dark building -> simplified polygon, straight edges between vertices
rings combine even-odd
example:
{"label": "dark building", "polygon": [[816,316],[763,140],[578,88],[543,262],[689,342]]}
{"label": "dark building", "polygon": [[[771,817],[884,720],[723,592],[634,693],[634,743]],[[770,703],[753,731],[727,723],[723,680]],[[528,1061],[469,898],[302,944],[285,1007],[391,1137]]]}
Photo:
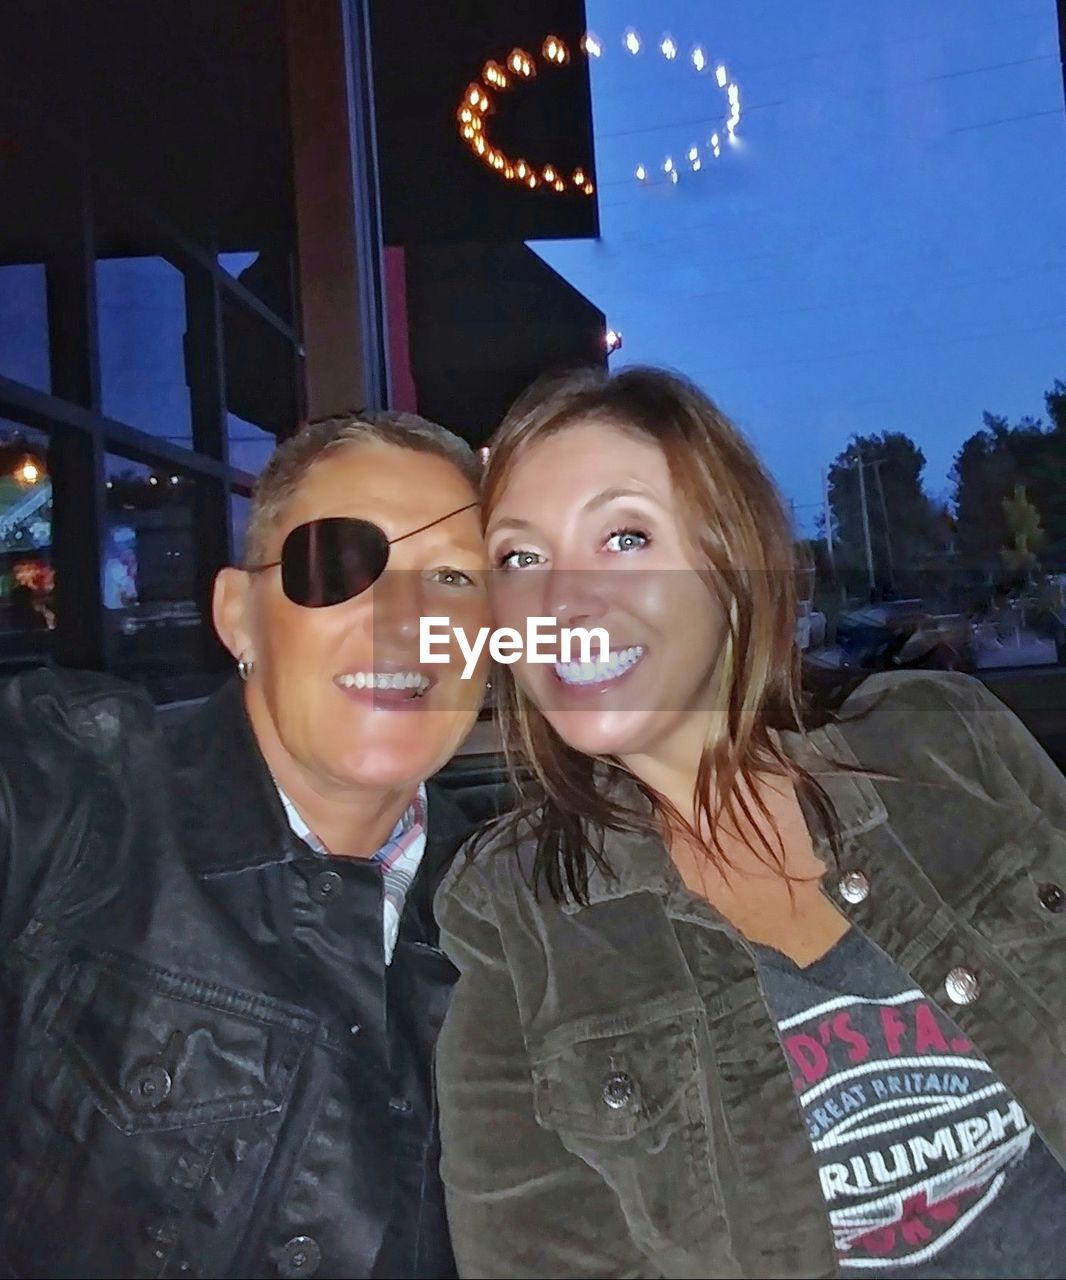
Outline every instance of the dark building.
{"label": "dark building", "polygon": [[[524,246],[529,238],[596,234],[596,194],[519,190],[479,163],[457,133],[458,101],[489,59],[526,46],[537,59],[549,32],[577,50],[585,20],[581,3],[441,6],[392,1],[291,0],[7,0],[0,39],[0,673],[40,661],[104,669],[142,681],[163,701],[200,695],[230,666],[210,627],[210,588],[217,569],[238,557],[251,487],[270,450],[306,416],[393,403],[435,416],[480,442],[521,387],[546,368],[603,359],[603,317]],[[593,177],[588,81],[577,56],[546,74],[492,119],[499,145],[526,150]]]}

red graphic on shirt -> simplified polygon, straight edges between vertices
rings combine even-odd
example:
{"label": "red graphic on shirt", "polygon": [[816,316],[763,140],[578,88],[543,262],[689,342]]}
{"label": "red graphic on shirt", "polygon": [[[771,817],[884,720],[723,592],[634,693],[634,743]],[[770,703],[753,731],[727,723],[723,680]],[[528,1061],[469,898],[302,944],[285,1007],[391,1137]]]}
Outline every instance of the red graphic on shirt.
{"label": "red graphic on shirt", "polygon": [[830,1000],[782,1023],[781,1033],[816,1158],[841,1266],[911,1266],[940,1253],[965,1232],[995,1198],[1009,1173],[1027,1151],[1033,1133],[1027,1117],[973,1046],[924,994],[916,990],[888,1000]]}

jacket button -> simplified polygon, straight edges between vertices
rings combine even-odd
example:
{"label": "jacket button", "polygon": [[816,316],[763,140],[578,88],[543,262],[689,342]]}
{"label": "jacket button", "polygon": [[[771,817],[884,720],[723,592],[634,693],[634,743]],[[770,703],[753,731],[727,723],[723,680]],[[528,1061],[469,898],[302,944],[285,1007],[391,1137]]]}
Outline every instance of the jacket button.
{"label": "jacket button", "polygon": [[1066,893],[1060,885],[1052,883],[1047,883],[1040,886],[1038,893],[1038,898],[1042,906],[1051,913],[1058,914],[1066,910]]}
{"label": "jacket button", "polygon": [[977,977],[973,971],[966,967],[959,966],[949,971],[945,980],[945,989],[948,999],[958,1005],[964,1005],[971,1004],[978,998],[980,987]]}
{"label": "jacket button", "polygon": [[620,1109],[626,1106],[632,1098],[634,1091],[634,1083],[631,1077],[625,1072],[612,1072],[604,1081],[602,1095],[607,1106],[613,1109]]}
{"label": "jacket button", "polygon": [[321,905],[339,897],[343,883],[341,876],[335,871],[323,871],[314,876],[310,883],[310,893],[312,898]]}
{"label": "jacket button", "polygon": [[321,1263],[322,1257],[320,1247],[314,1238],[307,1236],[298,1236],[289,1240],[281,1249],[278,1264],[279,1274],[292,1280],[315,1275]]}
{"label": "jacket button", "polygon": [[845,874],[841,879],[838,886],[839,892],[844,901],[853,905],[863,902],[869,896],[869,880],[862,871],[854,870]]}
{"label": "jacket button", "polygon": [[131,1106],[137,1110],[151,1110],[160,1105],[168,1095],[172,1087],[172,1079],[168,1071],[160,1064],[148,1062],[135,1068],[126,1086],[126,1090]]}

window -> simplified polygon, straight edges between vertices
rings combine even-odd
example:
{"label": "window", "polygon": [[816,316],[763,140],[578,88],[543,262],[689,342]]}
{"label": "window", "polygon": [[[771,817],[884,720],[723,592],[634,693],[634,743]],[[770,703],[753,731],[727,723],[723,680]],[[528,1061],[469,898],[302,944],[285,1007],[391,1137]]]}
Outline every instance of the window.
{"label": "window", "polygon": [[192,423],[184,344],[187,329],[185,283],[182,273],[160,256],[101,258],[96,266],[102,408],[106,415],[179,445],[192,445]]}
{"label": "window", "polygon": [[48,435],[10,420],[0,419],[0,673],[48,658],[55,625],[52,555],[52,489],[48,471]]}
{"label": "window", "polygon": [[0,375],[14,379],[36,389],[49,391],[51,382],[48,339],[47,287],[45,266],[41,263],[16,263],[0,266]]}
{"label": "window", "polygon": [[111,453],[106,458],[107,517],[105,526],[102,572],[102,595],[114,666],[117,673],[154,683],[199,670],[203,662],[204,620],[199,603],[198,560],[196,528],[196,482],[176,471],[145,465]]}

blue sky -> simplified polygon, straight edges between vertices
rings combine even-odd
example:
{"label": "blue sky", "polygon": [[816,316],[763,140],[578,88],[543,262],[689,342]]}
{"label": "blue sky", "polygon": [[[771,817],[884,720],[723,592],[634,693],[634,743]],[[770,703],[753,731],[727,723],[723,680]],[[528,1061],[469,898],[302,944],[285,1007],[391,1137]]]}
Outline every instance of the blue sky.
{"label": "blue sky", "polygon": [[[803,526],[811,530],[821,502],[821,472],[853,434],[895,430],[909,433],[927,454],[926,489],[946,496],[953,455],[987,409],[1014,418],[1043,412],[1042,392],[1066,372],[1066,126],[1054,0],[744,0],[725,5],[702,0],[587,0],[588,24],[605,49],[591,67],[602,236],[599,241],[536,243],[543,258],[602,308],[625,341],[611,363],[666,363],[695,378],[744,429],[773,471]],[[742,115],[737,145],[713,159],[708,140],[729,112],[713,71],[720,61],[740,87]],[[623,33],[632,27],[644,42],[636,58],[623,49]],[[706,51],[710,66],[698,75],[689,55],[696,44]],[[670,63],[657,48],[668,32],[680,51]],[[676,186],[661,171],[667,154],[682,168]],[[701,170],[693,174],[686,155],[699,147]],[[640,163],[655,180],[641,185],[633,175]]]}

